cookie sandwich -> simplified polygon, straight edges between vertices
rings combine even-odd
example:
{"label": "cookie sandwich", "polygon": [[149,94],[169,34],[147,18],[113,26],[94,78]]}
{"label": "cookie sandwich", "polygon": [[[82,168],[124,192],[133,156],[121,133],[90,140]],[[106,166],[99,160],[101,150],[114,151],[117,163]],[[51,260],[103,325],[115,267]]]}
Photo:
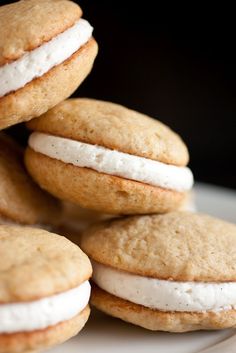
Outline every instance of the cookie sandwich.
{"label": "cookie sandwich", "polygon": [[26,171],[23,160],[23,151],[19,145],[4,133],[0,133],[0,224],[10,224],[33,225],[35,226],[49,229],[52,225],[57,225],[59,221],[61,211],[59,202],[50,195],[43,191],[33,181]]}
{"label": "cookie sandwich", "polygon": [[64,237],[42,230],[27,227],[7,226],[0,225],[0,232],[0,349],[1,353],[17,353],[43,350],[63,342],[75,335],[82,329],[89,316],[90,310],[88,305],[90,294],[90,285],[88,281],[92,271],[90,262],[86,255],[79,248]]}
{"label": "cookie sandwich", "polygon": [[42,114],[72,94],[86,77],[90,71],[97,53],[97,44],[92,35],[93,28],[82,16],[82,11],[80,7],[71,1],[65,0],[22,0],[12,4],[0,7],[0,26],[1,30],[0,45],[0,130],[20,122],[29,120]]}
{"label": "cookie sandwich", "polygon": [[200,330],[222,329],[236,327],[236,269],[235,264],[236,242],[236,226],[218,219],[206,215],[187,212],[174,212],[162,215],[135,216],[103,223],[93,227],[85,232],[82,238],[81,246],[93,262],[93,285],[91,303],[97,308],[108,314],[150,330],[181,332]]}
{"label": "cookie sandwich", "polygon": [[186,166],[189,159],[188,150],[179,136],[162,123],[147,116],[113,103],[89,99],[70,99],[61,103],[40,117],[28,123],[28,127],[34,131],[29,140],[29,146],[26,152],[25,162],[29,172],[40,186],[59,198],[78,204],[82,207],[110,214],[164,213],[179,207],[185,199],[186,192],[192,188],[193,178],[191,171]]}

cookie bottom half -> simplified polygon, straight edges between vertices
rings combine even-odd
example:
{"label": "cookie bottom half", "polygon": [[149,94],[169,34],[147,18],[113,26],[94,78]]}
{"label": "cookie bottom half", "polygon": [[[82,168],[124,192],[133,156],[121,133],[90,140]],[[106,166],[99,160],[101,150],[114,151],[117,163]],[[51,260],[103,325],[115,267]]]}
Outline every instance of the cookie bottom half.
{"label": "cookie bottom half", "polygon": [[43,330],[34,331],[30,332],[22,332],[11,334],[0,334],[0,353],[20,353],[27,352],[40,351],[64,342],[77,334],[83,327],[88,319],[90,312],[89,305],[84,310],[75,317],[69,320],[47,328]]}
{"label": "cookie bottom half", "polygon": [[219,312],[167,312],[155,310],[139,305],[117,297],[106,292],[93,284],[91,303],[93,305],[98,309],[112,316],[153,331],[184,332],[199,330],[216,330],[236,327],[236,310],[223,311]]}
{"label": "cookie bottom half", "polygon": [[185,199],[185,193],[183,193],[161,188],[111,175],[100,173],[91,169],[78,167],[70,164],[66,164],[58,160],[50,158],[40,153],[35,152],[31,148],[27,148],[25,158],[26,165],[28,170],[37,183],[52,194],[61,199],[73,202],[85,208],[97,210],[101,212],[112,214],[139,214],[162,213],[168,212],[177,209]]}
{"label": "cookie bottom half", "polygon": [[53,68],[42,76],[33,80],[18,90],[0,98],[0,129],[2,129],[20,122],[27,121],[44,113],[71,95],[77,88],[91,71],[94,60],[97,54],[97,42],[93,39],[91,39],[68,59],[61,64]]}

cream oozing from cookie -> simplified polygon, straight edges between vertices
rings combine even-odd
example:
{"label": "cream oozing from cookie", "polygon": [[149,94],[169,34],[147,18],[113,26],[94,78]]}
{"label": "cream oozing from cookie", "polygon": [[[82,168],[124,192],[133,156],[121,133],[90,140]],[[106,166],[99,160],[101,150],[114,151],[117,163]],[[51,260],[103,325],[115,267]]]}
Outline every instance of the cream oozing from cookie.
{"label": "cream oozing from cookie", "polygon": [[88,281],[86,281],[79,286],[68,291],[38,300],[30,302],[13,303],[5,304],[0,304],[0,333],[9,333],[29,331],[44,329],[62,322],[71,319],[80,313],[88,304],[90,296],[90,285]]}
{"label": "cream oozing from cookie", "polygon": [[88,42],[92,35],[93,28],[91,26],[86,20],[80,19],[71,27],[39,47],[23,55],[22,57],[15,61],[0,67],[0,97],[17,90],[23,87],[34,79],[43,75],[56,66],[62,63],[69,58],[86,43]]}
{"label": "cream oozing from cookie", "polygon": [[100,288],[113,295],[137,304],[153,309],[164,311],[193,312],[198,312],[211,311],[216,312],[224,310],[236,309],[236,282],[220,283],[190,282],[181,282],[165,280],[160,280],[153,278],[145,277],[136,275],[115,269],[93,261],[93,280]]}
{"label": "cream oozing from cookie", "polygon": [[44,133],[34,132],[30,137],[29,142],[29,146],[35,151],[43,154],[51,158],[80,167],[90,168],[99,172],[124,178],[156,186],[181,192],[186,191],[191,189],[193,184],[193,175],[189,168],[185,167],[179,167],[172,165],[168,165],[161,162],[113,150],[103,147],[56,136],[49,135]]}

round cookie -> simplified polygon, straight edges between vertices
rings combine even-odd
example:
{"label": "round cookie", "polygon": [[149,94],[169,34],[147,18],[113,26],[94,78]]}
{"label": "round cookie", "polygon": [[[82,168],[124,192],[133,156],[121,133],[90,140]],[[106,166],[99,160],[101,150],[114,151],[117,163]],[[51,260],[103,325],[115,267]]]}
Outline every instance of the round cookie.
{"label": "round cookie", "polygon": [[6,226],[0,225],[0,232],[0,349],[1,353],[16,353],[38,350],[43,350],[63,342],[75,335],[80,331],[88,319],[90,311],[88,304],[90,295],[90,286],[88,280],[91,276],[92,270],[90,262],[86,255],[79,248],[64,237],[42,230],[26,227]]}
{"label": "round cookie", "polygon": [[28,225],[36,225],[42,227],[46,227],[58,224],[60,213],[60,205],[58,201],[46,193],[37,186],[30,177],[25,169],[23,161],[23,151],[11,138],[0,132],[0,224],[16,223]]}
{"label": "round cookie", "polygon": [[236,225],[231,224],[206,215],[187,212],[174,212],[164,215],[133,216],[118,220],[108,221],[95,226],[85,232],[82,238],[81,246],[93,262],[93,286],[91,303],[99,309],[113,316],[151,330],[157,330],[173,332],[183,332],[197,330],[222,329],[236,326],[236,269],[235,265],[236,235]]}
{"label": "round cookie", "polygon": [[28,123],[28,127],[34,131],[29,140],[29,147],[26,152],[25,161],[29,172],[40,186],[59,198],[73,202],[85,208],[93,209],[105,213],[114,214],[164,213],[178,208],[184,200],[186,192],[192,187],[193,181],[192,172],[185,166],[188,162],[188,151],[180,137],[159,121],[152,119],[147,116],[113,103],[88,99],[70,99],[61,103],[40,117]]}
{"label": "round cookie", "polygon": [[0,49],[0,130],[20,122],[29,120],[42,114],[72,94],[90,72],[98,50],[96,41],[92,37],[92,28],[86,20],[81,19],[82,11],[79,6],[71,1],[65,0],[22,0],[15,3],[0,7],[0,24],[1,28]]}

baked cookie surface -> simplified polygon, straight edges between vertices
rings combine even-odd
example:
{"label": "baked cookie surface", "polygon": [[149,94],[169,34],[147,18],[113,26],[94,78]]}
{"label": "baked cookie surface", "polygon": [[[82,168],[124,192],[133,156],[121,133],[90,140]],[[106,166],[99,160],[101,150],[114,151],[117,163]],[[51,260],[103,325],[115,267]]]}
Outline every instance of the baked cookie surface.
{"label": "baked cookie surface", "polygon": [[204,282],[211,281],[217,282],[236,281],[235,253],[236,245],[236,229],[235,225],[207,215],[196,213],[176,211],[165,215],[137,216],[103,222],[87,230],[83,240],[83,246],[90,257],[97,261],[116,268],[143,276],[180,281],[200,281]]}

